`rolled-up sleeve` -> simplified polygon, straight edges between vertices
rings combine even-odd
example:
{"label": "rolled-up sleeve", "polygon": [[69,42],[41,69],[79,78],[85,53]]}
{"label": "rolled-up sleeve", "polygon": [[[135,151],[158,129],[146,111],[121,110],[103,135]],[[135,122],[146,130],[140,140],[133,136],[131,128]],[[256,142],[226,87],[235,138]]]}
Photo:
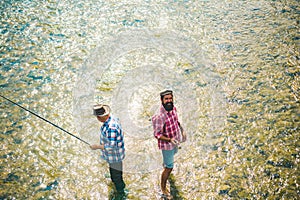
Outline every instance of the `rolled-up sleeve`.
{"label": "rolled-up sleeve", "polygon": [[160,116],[162,115],[154,115],[152,118],[152,122],[154,133],[154,137],[158,139],[163,135],[163,130],[164,122],[163,117]]}

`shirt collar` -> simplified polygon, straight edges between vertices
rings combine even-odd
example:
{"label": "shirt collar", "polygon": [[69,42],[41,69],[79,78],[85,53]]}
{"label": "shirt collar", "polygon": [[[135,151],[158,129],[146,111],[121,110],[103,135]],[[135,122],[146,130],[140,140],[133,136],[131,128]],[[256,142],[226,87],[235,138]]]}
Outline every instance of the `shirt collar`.
{"label": "shirt collar", "polygon": [[108,124],[111,120],[111,116],[109,116],[109,118],[102,124],[104,125],[108,125]]}

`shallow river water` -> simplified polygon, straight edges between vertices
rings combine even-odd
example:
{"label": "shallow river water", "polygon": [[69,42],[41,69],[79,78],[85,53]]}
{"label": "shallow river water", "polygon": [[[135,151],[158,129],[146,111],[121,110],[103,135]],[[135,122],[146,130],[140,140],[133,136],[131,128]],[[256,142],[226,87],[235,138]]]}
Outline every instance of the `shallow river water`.
{"label": "shallow river water", "polygon": [[[105,103],[111,105],[113,115],[120,118],[125,134],[126,157],[124,161],[124,178],[129,192],[128,199],[156,199],[159,191],[159,177],[162,169],[161,156],[154,138],[150,119],[160,106],[159,91],[168,88],[172,89],[181,122],[188,136],[175,158],[174,170],[168,184],[175,199],[300,199],[299,177],[300,145],[299,139],[300,111],[299,19],[300,9],[299,0],[255,0],[251,1],[239,0],[184,0],[162,1],[138,0],[134,1],[70,0],[2,0],[0,4],[0,94],[50,121],[91,144],[99,143],[98,132],[100,125],[92,115],[92,104]],[[91,151],[88,145],[0,97],[1,162],[0,199],[109,199],[109,194],[112,189],[107,165],[100,157],[99,152]]]}

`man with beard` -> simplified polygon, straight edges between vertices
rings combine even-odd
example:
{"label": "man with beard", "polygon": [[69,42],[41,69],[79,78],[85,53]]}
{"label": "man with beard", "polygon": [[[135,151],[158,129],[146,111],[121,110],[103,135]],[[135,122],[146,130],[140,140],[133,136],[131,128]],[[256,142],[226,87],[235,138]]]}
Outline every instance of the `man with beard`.
{"label": "man with beard", "polygon": [[158,146],[161,151],[162,149],[163,161],[164,169],[161,176],[161,186],[162,196],[165,199],[173,199],[170,193],[166,187],[167,181],[170,175],[173,168],[174,162],[174,156],[178,150],[178,146],[180,141],[182,142],[186,140],[186,137],[183,131],[183,129],[179,122],[176,108],[173,104],[173,92],[170,90],[166,90],[160,93],[161,101],[162,105],[161,105],[159,114],[152,116],[152,122],[154,131],[154,135],[158,142]]}

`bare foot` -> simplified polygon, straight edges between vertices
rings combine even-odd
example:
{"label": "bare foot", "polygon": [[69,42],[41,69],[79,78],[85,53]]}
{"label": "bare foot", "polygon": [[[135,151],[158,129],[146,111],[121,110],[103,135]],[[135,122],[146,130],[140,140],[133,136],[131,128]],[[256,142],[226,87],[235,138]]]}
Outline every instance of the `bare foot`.
{"label": "bare foot", "polygon": [[168,191],[164,191],[161,195],[162,199],[167,200],[172,200],[173,198],[173,197]]}

